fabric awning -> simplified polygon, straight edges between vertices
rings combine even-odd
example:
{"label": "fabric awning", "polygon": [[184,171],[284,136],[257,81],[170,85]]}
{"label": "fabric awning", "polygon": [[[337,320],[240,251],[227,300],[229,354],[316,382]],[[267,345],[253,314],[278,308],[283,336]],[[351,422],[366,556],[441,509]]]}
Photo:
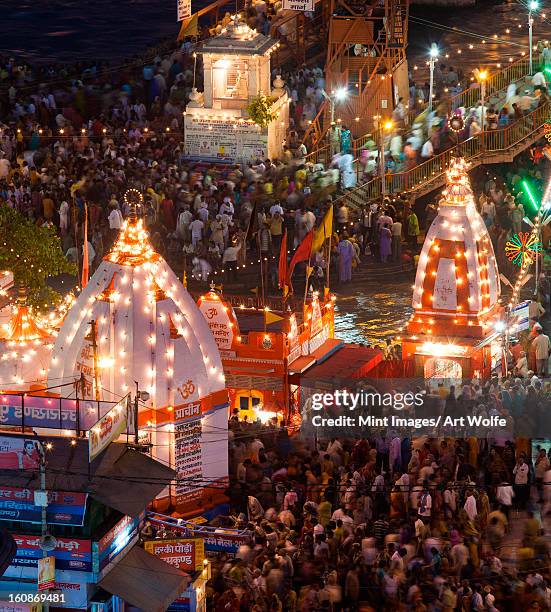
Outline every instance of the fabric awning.
{"label": "fabric awning", "polygon": [[147,612],[164,612],[186,589],[191,579],[189,575],[168,564],[135,545],[97,585],[110,593],[119,597],[128,603]]}

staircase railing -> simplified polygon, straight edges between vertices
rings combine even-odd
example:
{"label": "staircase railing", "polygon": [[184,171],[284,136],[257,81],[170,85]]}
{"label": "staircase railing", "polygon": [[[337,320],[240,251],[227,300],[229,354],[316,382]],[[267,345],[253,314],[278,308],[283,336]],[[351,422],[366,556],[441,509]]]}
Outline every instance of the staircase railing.
{"label": "staircase railing", "polygon": [[[386,194],[413,191],[423,186],[427,186],[441,178],[449,165],[452,157],[459,155],[467,160],[473,160],[479,158],[480,163],[484,163],[486,158],[489,162],[493,154],[509,150],[526,142],[529,137],[543,128],[551,113],[551,103],[546,103],[507,127],[500,130],[486,131],[474,137],[468,139],[451,148],[412,168],[398,173],[389,173],[385,175]],[[335,201],[360,200],[365,204],[381,198],[382,193],[381,189],[382,185],[381,178],[377,177],[342,195]]]}

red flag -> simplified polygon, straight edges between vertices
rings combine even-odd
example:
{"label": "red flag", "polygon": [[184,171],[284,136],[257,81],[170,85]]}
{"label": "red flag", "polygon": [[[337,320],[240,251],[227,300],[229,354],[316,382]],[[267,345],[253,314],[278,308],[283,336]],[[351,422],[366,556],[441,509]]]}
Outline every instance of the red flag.
{"label": "red flag", "polygon": [[279,279],[278,286],[283,289],[285,295],[286,291],[287,269],[287,231],[285,230],[282,240],[279,257],[278,272]]}
{"label": "red flag", "polygon": [[292,275],[296,264],[302,261],[308,261],[310,257],[312,244],[313,242],[314,230],[311,230],[305,237],[299,245],[294,254],[291,260],[288,268],[287,279],[287,283],[290,287]]}
{"label": "red flag", "polygon": [[88,229],[88,216],[87,205],[85,202],[85,214],[84,233],[83,256],[81,286],[83,290],[86,287],[89,277],[88,247],[87,233]]}

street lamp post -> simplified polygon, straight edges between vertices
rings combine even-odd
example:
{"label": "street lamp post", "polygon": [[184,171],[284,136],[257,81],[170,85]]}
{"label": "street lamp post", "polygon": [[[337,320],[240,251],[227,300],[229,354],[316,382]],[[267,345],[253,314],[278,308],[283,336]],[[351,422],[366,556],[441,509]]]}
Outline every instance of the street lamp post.
{"label": "street lamp post", "polygon": [[537,0],[530,0],[529,7],[528,19],[529,35],[529,74],[532,75],[533,73],[533,22],[533,11],[537,10],[539,5]]}
{"label": "street lamp post", "polygon": [[429,97],[428,106],[429,112],[432,111],[433,101],[434,79],[434,70],[435,64],[438,58],[438,48],[435,43],[433,43],[430,50],[429,55],[429,71],[430,75],[429,86]]}
{"label": "street lamp post", "polygon": [[485,118],[485,109],[486,87],[486,81],[488,74],[486,70],[475,70],[475,75],[480,83],[481,93],[481,113],[480,120],[481,124],[482,142],[484,142]]}
{"label": "street lamp post", "polygon": [[324,90],[322,90],[322,94],[328,102],[330,109],[330,115],[331,133],[335,128],[335,110],[336,102],[341,102],[345,100],[348,96],[348,92],[345,87],[341,87],[336,90],[331,92],[331,96]]}

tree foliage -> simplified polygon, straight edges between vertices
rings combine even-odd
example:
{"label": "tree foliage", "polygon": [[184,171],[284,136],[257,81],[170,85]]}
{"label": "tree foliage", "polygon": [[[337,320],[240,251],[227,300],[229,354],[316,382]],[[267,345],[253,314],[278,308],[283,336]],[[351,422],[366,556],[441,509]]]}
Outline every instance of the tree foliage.
{"label": "tree foliage", "polygon": [[13,271],[15,282],[22,285],[26,291],[29,304],[38,307],[42,307],[59,301],[61,295],[45,284],[46,278],[64,273],[77,274],[76,267],[67,261],[63,253],[60,241],[53,228],[37,226],[30,220],[3,203],[0,207],[0,269]]}
{"label": "tree foliage", "polygon": [[261,93],[257,96],[253,97],[246,109],[249,116],[252,120],[262,128],[268,127],[271,122],[277,118],[277,114],[272,112],[271,110],[274,103],[275,99],[267,96]]}

